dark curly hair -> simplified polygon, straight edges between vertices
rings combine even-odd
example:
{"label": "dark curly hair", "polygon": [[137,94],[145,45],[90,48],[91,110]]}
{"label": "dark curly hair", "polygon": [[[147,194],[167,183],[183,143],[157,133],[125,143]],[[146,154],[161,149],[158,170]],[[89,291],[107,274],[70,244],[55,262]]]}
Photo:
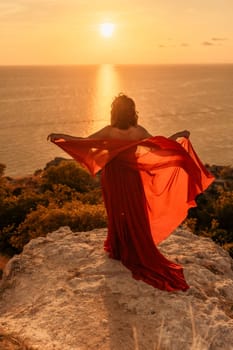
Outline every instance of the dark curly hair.
{"label": "dark curly hair", "polygon": [[111,105],[111,126],[116,127],[120,129],[127,129],[131,126],[136,126],[137,124],[138,117],[137,113],[135,109],[135,104],[133,100],[127,96],[121,93],[114,99]]}

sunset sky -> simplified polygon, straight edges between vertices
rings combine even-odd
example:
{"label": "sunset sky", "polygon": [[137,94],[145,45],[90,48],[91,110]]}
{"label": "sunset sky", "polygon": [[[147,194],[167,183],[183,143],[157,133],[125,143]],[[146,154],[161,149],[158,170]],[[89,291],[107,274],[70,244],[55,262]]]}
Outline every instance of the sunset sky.
{"label": "sunset sky", "polygon": [[[114,0],[0,0],[0,65],[45,64],[89,64],[104,63],[137,64],[186,63],[233,63],[233,0],[134,0],[130,1]],[[100,25],[107,22],[114,26],[112,35],[104,36],[100,29]]]}

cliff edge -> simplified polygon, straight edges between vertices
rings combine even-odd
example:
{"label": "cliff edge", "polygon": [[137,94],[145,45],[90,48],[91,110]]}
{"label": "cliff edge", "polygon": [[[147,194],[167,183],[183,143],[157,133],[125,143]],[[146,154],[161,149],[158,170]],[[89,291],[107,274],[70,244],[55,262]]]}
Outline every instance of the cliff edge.
{"label": "cliff edge", "polygon": [[130,273],[120,262],[108,258],[102,247],[107,229],[100,229],[89,232],[71,232],[68,227],[63,227],[56,231],[31,241],[25,247],[21,254],[12,258],[6,266],[0,286],[0,329],[26,345],[21,349],[46,350],[164,350],[207,350],[233,350],[233,262],[228,253],[213,243],[210,239],[196,236],[186,230],[179,228],[165,241],[158,246],[162,253],[170,259],[183,265],[186,278],[191,288],[185,292],[168,292],[159,290],[132,278]]}

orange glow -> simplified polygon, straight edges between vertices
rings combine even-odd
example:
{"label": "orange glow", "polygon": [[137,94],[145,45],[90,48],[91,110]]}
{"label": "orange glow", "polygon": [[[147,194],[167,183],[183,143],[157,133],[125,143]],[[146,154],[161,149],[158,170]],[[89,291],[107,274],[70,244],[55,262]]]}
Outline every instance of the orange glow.
{"label": "orange glow", "polygon": [[1,35],[0,50],[0,65],[43,64],[100,64],[105,63],[118,64],[205,63],[233,63],[233,24],[232,20],[233,6],[233,1],[229,1],[224,4],[216,1],[213,7],[213,0],[206,0],[200,3],[195,0],[177,2],[158,0],[135,1],[135,3],[107,0],[92,2],[71,0],[47,1],[35,0],[31,1],[7,0],[0,0],[0,31]]}

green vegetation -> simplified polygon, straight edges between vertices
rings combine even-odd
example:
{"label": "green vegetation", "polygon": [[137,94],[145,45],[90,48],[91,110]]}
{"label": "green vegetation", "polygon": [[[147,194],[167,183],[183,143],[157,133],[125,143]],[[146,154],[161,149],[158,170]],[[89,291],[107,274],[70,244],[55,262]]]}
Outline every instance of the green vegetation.
{"label": "green vegetation", "polygon": [[200,195],[197,199],[198,207],[190,209],[188,217],[184,223],[196,234],[212,238],[217,243],[227,250],[233,258],[233,170],[231,167],[213,166],[208,168],[215,176],[216,180],[205,193]]}
{"label": "green vegetation", "polygon": [[102,196],[98,178],[93,178],[73,160],[58,160],[49,163],[43,171],[37,171],[33,176],[15,179],[3,176],[5,167],[4,165],[0,164],[0,252],[10,254],[10,255],[21,251],[26,243],[32,238],[40,236],[45,236],[48,232],[52,232],[62,226],[70,226],[72,230],[79,231],[86,231],[95,228],[106,227],[106,212],[102,200]]}
{"label": "green vegetation", "polygon": [[[47,165],[45,169],[38,171],[32,176],[14,179],[4,176],[5,165],[0,164],[0,252],[12,255],[21,251],[26,243],[32,238],[45,235],[49,232],[56,230],[61,226],[67,226],[76,231],[86,231],[95,228],[106,227],[107,221],[98,177],[93,178],[73,160],[66,160],[56,159]],[[233,169],[229,167],[213,166],[209,169],[216,176],[216,182],[203,194],[197,198],[198,207],[191,209],[185,223],[196,234],[210,237],[217,243],[224,247],[233,256]]]}

